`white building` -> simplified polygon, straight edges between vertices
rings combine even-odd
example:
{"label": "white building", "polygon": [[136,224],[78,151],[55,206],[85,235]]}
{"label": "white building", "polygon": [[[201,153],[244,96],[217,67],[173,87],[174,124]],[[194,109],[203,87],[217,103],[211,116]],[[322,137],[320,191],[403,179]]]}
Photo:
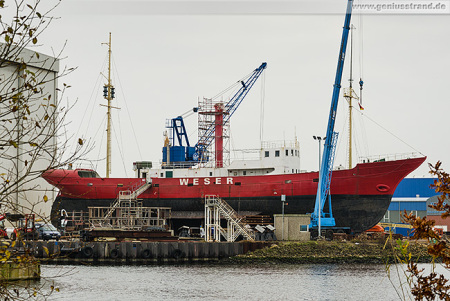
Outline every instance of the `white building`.
{"label": "white building", "polygon": [[[0,44],[0,141],[1,145],[0,154],[1,195],[1,204],[0,213],[16,211],[20,213],[35,213],[38,218],[49,217],[51,205],[56,196],[52,186],[40,177],[40,173],[53,163],[56,157],[57,147],[57,136],[55,132],[57,121],[56,110],[58,98],[57,91],[57,81],[59,69],[59,61],[55,58],[26,49],[14,49],[6,50],[7,45]],[[36,85],[34,91],[29,89],[28,83]],[[16,54],[10,56],[11,52]]]}

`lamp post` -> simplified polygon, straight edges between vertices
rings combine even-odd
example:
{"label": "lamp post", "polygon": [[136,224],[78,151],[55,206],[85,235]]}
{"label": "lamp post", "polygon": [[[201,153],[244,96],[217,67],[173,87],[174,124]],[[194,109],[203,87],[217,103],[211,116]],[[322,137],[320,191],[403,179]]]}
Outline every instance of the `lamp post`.
{"label": "lamp post", "polygon": [[286,195],[281,195],[282,207],[282,241],[284,241],[284,208],[286,199]]}
{"label": "lamp post", "polygon": [[[314,141],[315,140],[318,140],[319,144],[319,184],[318,192],[319,196],[319,200],[321,200],[321,159],[321,145],[322,137],[318,136],[313,136]],[[321,237],[321,218],[322,210],[320,207],[318,218],[318,237]],[[322,139],[324,140],[327,138],[325,137]]]}
{"label": "lamp post", "polygon": [[[314,140],[318,140],[319,144],[319,173],[320,175],[321,161],[321,143],[322,137],[318,136],[313,136]],[[325,137],[322,139],[324,140],[327,138]]]}

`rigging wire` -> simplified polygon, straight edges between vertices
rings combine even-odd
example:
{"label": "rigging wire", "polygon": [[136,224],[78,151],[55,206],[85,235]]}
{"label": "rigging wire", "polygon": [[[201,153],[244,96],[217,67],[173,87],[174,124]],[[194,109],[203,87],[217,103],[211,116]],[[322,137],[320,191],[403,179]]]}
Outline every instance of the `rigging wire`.
{"label": "rigging wire", "polygon": [[[369,151],[368,140],[363,137],[367,137],[365,124],[364,123],[364,119],[362,118],[356,118],[353,120],[357,119],[358,124],[359,125],[354,127],[355,133],[353,137],[355,138],[354,141],[355,151],[358,159],[359,159],[364,156],[368,157]],[[357,108],[353,107],[352,109],[358,112],[359,111]],[[353,114],[353,116],[357,117],[359,116],[354,116],[357,114]]]}
{"label": "rigging wire", "polygon": [[[97,77],[97,79],[96,86],[94,86],[91,94],[90,101],[92,98],[96,99],[96,94],[98,97],[98,91],[100,91],[101,83],[101,79],[103,75],[100,72]],[[90,113],[89,118],[85,131],[85,134],[86,136],[91,123],[93,114],[95,110],[92,109]],[[108,58],[106,56],[104,61],[100,70],[104,70],[105,67],[107,63]],[[93,102],[92,103],[92,108],[94,108],[95,101]]]}
{"label": "rigging wire", "polygon": [[[348,114],[348,110],[345,110],[347,102],[339,102],[340,105],[338,105],[345,108],[339,110],[345,112],[344,120],[340,133],[344,133],[346,132],[345,130],[348,126],[348,119],[349,121]],[[340,153],[341,145],[343,143],[344,139],[343,140],[340,136],[337,141],[336,149],[336,153]],[[348,150],[346,146],[345,145],[346,153],[346,161],[348,161]]]}
{"label": "rigging wire", "polygon": [[[116,142],[117,148],[119,151],[120,157],[123,159],[121,160],[123,164],[124,165],[124,159],[122,152],[123,152],[124,145],[123,140],[122,129],[121,120],[119,112],[120,109],[119,104],[119,100],[121,99],[116,98],[116,102],[119,109],[116,110],[114,115],[116,116],[115,120],[117,121],[118,127],[118,131],[114,126],[114,122],[111,122],[112,129],[114,133],[114,135]],[[125,166],[123,166],[124,168],[125,175],[128,177],[127,171],[125,167]],[[115,73],[114,75],[113,74],[115,80],[116,78]],[[112,170],[112,165],[111,168]]]}
{"label": "rigging wire", "polygon": [[[361,137],[367,137],[367,135],[365,123],[364,118],[358,118],[360,124],[359,129],[363,130],[362,131]],[[368,139],[361,139],[363,144],[361,148],[364,150],[366,154],[369,154],[369,146]]]}
{"label": "rigging wire", "polygon": [[[116,141],[117,148],[119,151],[120,157],[122,158],[122,162],[124,170],[126,176],[128,176],[127,170],[124,164],[123,148],[124,148],[123,138],[122,131],[121,119],[119,116],[119,108],[116,112],[116,118],[118,125],[118,130],[116,130],[114,126],[114,122],[111,123]],[[119,82],[120,84],[120,79],[118,75],[119,73],[116,65],[114,59],[113,55],[111,58],[113,65],[113,69],[117,71],[112,74],[114,78],[113,82]],[[123,99],[125,98],[124,96],[123,89],[120,89]],[[117,106],[119,105],[120,98],[116,98]]]}
{"label": "rigging wire", "polygon": [[[127,103],[121,81],[119,76],[117,76],[118,81],[121,92],[125,106],[128,117],[129,118],[133,134],[133,136],[135,140],[139,155],[141,159],[143,158],[136,134],[133,123],[131,118],[129,109],[128,108]],[[116,70],[118,70],[118,68],[116,66],[114,59],[113,60],[113,65]],[[117,72],[116,72],[117,74],[119,73]]]}
{"label": "rigging wire", "polygon": [[[101,77],[101,73],[98,74],[98,75],[95,83],[88,101],[88,105],[85,107],[85,111],[84,112],[75,136],[77,138],[80,131],[84,122],[84,120],[87,114],[87,112],[90,108],[90,113],[88,121],[85,130],[85,132],[81,134],[82,138],[87,136],[87,132],[91,123],[94,110],[93,108],[95,103],[95,102],[91,100],[95,99],[94,94],[98,91],[98,87]],[[104,61],[103,62],[100,70],[103,70],[106,64],[107,60],[107,56],[106,56]],[[77,146],[75,143],[73,146],[72,144],[72,149]]]}
{"label": "rigging wire", "polygon": [[[119,146],[118,147],[119,153],[122,160],[121,160],[125,173],[126,177],[128,177],[128,175],[125,164],[125,160],[123,152],[121,147]],[[119,145],[119,141],[119,140],[117,136],[117,130],[116,132],[113,122],[112,124],[113,130],[115,138]],[[119,133],[119,138],[120,136],[120,132]],[[120,127],[119,130],[120,131]]]}
{"label": "rigging wire", "polygon": [[[99,152],[98,153],[95,168],[95,170],[98,170],[98,164],[102,159],[98,159],[100,158],[100,154],[102,150],[103,141],[106,131],[102,131],[102,135],[100,141],[100,147],[98,149]],[[95,138],[99,130],[104,127],[104,125],[106,121],[106,114],[105,114],[101,123],[97,130],[97,131],[94,137]]]}
{"label": "rigging wire", "polygon": [[103,126],[105,122],[106,118],[106,115],[104,115],[102,121],[100,125],[97,129],[97,130],[94,135],[93,138],[94,139],[95,139],[97,135],[101,128],[103,131]]}
{"label": "rigging wire", "polygon": [[425,156],[423,153],[416,149],[412,146],[403,140],[393,133],[388,130],[371,118],[365,114],[361,112],[359,112],[361,116],[363,116],[370,120],[371,121],[382,129],[386,131],[386,132],[390,134],[409,147],[423,156]]}

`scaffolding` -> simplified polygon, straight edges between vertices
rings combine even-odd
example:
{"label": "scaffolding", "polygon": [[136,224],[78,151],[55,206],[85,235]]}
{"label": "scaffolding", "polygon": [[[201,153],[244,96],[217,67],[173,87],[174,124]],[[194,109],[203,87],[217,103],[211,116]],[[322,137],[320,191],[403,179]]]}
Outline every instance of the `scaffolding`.
{"label": "scaffolding", "polygon": [[145,230],[153,228],[163,229],[167,230],[167,219],[171,218],[171,207],[143,207],[142,201],[138,200],[138,196],[148,189],[151,185],[150,183],[146,183],[130,191],[131,190],[120,191],[115,201],[108,207],[88,207],[88,222],[91,227],[106,227],[114,229],[133,230]]}
{"label": "scaffolding", "polygon": [[[216,167],[219,166],[229,165],[230,159],[230,153],[229,130],[230,132],[229,122],[224,122],[223,114],[224,115],[229,113],[223,111],[224,107],[224,103],[221,101],[215,101],[209,98],[201,98],[198,103],[198,143],[197,145],[201,155],[199,158],[200,163],[207,163],[214,164]],[[216,135],[218,135],[222,141],[223,145],[220,150],[216,148]],[[216,133],[216,128],[222,128],[222,133]],[[217,154],[218,150],[221,151],[218,158]]]}
{"label": "scaffolding", "polygon": [[152,228],[167,229],[167,219],[171,219],[171,208],[167,207],[143,207],[141,201],[131,200],[121,200],[116,207],[88,207],[89,211],[88,219],[90,226],[95,228],[100,227],[106,227],[115,229],[132,230],[145,230]]}
{"label": "scaffolding", "polygon": [[[246,240],[254,241],[254,233],[249,226],[242,222],[243,218],[239,216],[235,210],[227,203],[216,195],[205,195],[205,217],[206,239],[207,242],[216,241],[220,241],[222,235],[226,240],[228,242],[234,242],[241,234]],[[221,228],[221,216],[227,220],[227,228]]]}
{"label": "scaffolding", "polygon": [[117,198],[116,199],[110,208],[110,209],[104,217],[106,220],[112,214],[116,207],[117,207],[123,202],[125,202],[136,201],[138,196],[148,189],[151,185],[151,183],[146,183],[142,185],[133,189],[133,191],[128,190],[120,191]]}

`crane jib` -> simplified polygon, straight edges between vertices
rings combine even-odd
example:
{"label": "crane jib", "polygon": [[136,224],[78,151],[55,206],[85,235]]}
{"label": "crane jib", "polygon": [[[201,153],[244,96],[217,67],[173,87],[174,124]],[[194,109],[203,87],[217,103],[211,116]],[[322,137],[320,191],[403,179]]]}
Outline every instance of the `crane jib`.
{"label": "crane jib", "polygon": [[[332,215],[331,204],[331,197],[329,191],[331,180],[332,169],[334,160],[334,155],[337,141],[338,133],[334,132],[335,120],[337,112],[337,107],[341,85],[341,81],[345,58],[345,54],[350,26],[352,6],[353,0],[348,0],[347,7],[342,36],[334,85],[333,86],[333,91],[330,111],[325,142],[325,147],[322,158],[319,174],[319,180],[314,211],[311,216],[311,227],[319,227],[319,236],[320,234],[321,221],[323,225],[331,227],[335,226],[335,221]],[[325,218],[323,210],[327,198],[329,202],[329,212]]]}
{"label": "crane jib", "polygon": [[[224,106],[225,108],[224,112],[223,125],[227,124],[233,114],[237,109],[243,100],[249,92],[261,74],[267,66],[267,62],[263,62],[258,68],[254,70],[252,74],[242,85],[238,91]],[[200,159],[204,158],[203,154],[209,147],[214,140],[215,129],[215,125],[211,124],[207,130],[203,137],[199,137],[199,141],[196,146],[196,150],[195,157]]]}
{"label": "crane jib", "polygon": [[[216,121],[202,126],[202,133],[199,137],[197,143],[191,148],[182,115],[167,121],[165,126],[171,130],[171,135],[167,135],[165,144],[163,148],[163,163],[175,166],[192,166],[199,162],[206,163],[210,159],[208,153],[210,147],[216,139],[215,152],[216,150],[216,163],[222,161],[221,157],[223,152],[223,135],[221,134],[224,126],[228,123],[230,118],[244,99],[267,66],[267,62],[263,62],[258,68],[254,69],[250,76],[244,81],[238,81],[242,84],[240,88],[226,104],[218,103],[214,105],[214,112],[202,112],[207,114],[216,116]],[[194,108],[193,112],[203,113],[199,111],[200,108]],[[216,127],[218,133],[216,135]]]}

